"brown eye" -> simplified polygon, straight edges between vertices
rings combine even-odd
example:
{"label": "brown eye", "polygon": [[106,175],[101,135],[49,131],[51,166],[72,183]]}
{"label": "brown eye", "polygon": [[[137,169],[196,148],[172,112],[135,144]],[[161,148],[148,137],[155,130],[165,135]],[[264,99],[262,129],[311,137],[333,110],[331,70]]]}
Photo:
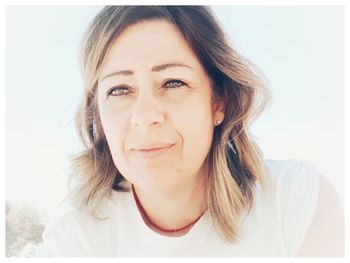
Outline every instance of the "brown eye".
{"label": "brown eye", "polygon": [[165,86],[168,88],[176,88],[186,85],[185,83],[179,80],[170,80],[166,82],[165,81]]}
{"label": "brown eye", "polygon": [[108,95],[115,96],[120,96],[125,95],[129,93],[129,89],[126,87],[114,87],[116,88],[112,88],[108,93]]}

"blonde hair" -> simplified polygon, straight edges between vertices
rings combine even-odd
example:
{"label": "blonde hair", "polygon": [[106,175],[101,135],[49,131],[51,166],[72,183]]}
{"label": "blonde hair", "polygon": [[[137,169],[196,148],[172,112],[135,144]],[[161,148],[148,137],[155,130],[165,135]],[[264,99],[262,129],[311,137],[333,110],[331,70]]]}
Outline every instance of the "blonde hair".
{"label": "blonde hair", "polygon": [[253,204],[253,190],[258,181],[266,191],[266,169],[261,151],[248,131],[249,124],[260,114],[270,101],[270,96],[266,81],[260,71],[251,63],[231,47],[221,27],[208,7],[191,6],[107,6],[100,11],[89,26],[82,44],[81,55],[81,65],[84,88],[84,94],[76,115],[76,127],[80,138],[84,145],[84,150],[72,157],[72,178],[77,184],[70,194],[70,201],[81,210],[90,214],[97,219],[101,219],[96,211],[111,195],[113,191],[131,191],[124,183],[128,183],[114,164],[100,121],[95,93],[100,69],[107,55],[112,43],[125,28],[139,21],[150,19],[161,19],[171,22],[176,26],[192,48],[210,78],[213,90],[214,99],[220,98],[224,101],[225,116],[223,122],[215,128],[211,148],[207,156],[205,163],[207,171],[207,188],[206,201],[208,212],[217,231],[224,240],[232,242],[239,236],[238,220],[243,211],[249,211]]}

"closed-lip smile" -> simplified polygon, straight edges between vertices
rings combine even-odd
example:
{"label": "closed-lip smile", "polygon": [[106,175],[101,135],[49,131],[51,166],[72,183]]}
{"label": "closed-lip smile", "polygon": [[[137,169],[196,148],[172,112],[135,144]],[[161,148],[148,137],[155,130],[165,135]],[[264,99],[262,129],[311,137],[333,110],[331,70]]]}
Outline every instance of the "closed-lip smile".
{"label": "closed-lip smile", "polygon": [[136,156],[144,158],[153,158],[158,156],[168,151],[174,144],[152,144],[148,145],[139,146],[132,148],[132,149]]}

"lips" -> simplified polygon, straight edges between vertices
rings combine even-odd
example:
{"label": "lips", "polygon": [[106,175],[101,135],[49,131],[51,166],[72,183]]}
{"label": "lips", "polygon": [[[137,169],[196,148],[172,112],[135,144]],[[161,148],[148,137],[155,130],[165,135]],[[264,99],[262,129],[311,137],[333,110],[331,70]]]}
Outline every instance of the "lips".
{"label": "lips", "polygon": [[137,146],[133,148],[132,149],[136,156],[144,158],[153,158],[161,155],[166,153],[169,149],[173,147],[176,144],[153,143],[155,144],[141,145]]}
{"label": "lips", "polygon": [[134,150],[139,151],[148,151],[160,149],[167,148],[173,145],[171,144],[148,144],[150,145],[141,146],[137,146],[133,148]]}

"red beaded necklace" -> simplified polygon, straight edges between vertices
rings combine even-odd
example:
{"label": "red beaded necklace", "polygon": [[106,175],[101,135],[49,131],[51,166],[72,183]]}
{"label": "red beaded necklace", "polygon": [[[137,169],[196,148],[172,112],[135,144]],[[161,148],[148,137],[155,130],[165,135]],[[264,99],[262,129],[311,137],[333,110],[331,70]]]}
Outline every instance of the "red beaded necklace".
{"label": "red beaded necklace", "polygon": [[149,223],[151,225],[158,230],[163,232],[170,233],[176,233],[186,229],[193,225],[203,216],[204,212],[197,218],[193,221],[185,226],[177,229],[173,229],[169,230],[170,229],[164,229],[160,227],[153,222],[151,221],[141,204],[134,189],[133,185],[132,184],[132,189],[135,200],[138,207],[142,214]]}

